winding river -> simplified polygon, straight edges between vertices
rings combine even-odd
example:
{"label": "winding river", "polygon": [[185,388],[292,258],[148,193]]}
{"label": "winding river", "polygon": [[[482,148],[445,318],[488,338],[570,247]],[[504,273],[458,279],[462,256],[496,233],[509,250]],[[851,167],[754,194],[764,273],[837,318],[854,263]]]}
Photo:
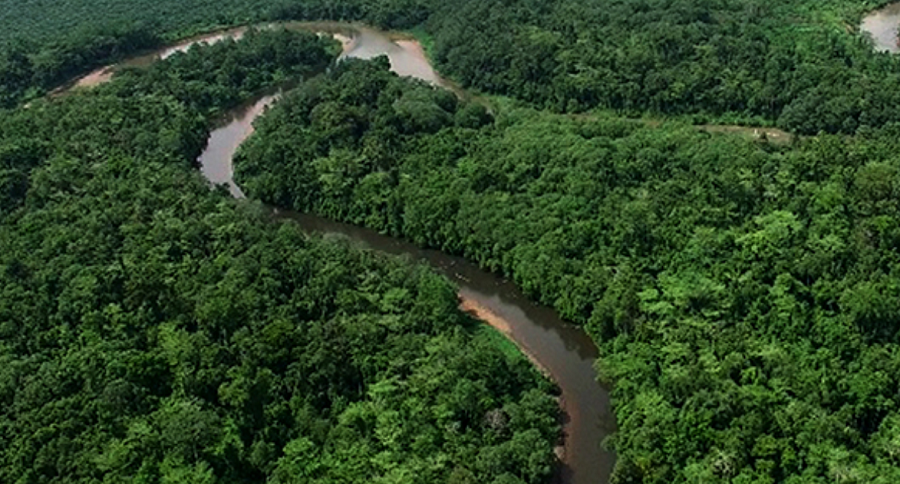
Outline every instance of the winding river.
{"label": "winding river", "polygon": [[[311,215],[272,209],[275,218],[295,221],[308,231],[347,239],[363,247],[424,262],[453,280],[459,288],[461,308],[502,331],[538,366],[555,380],[561,390],[561,403],[565,412],[565,444],[560,453],[563,465],[555,481],[567,484],[595,484],[608,482],[615,462],[615,455],[600,448],[601,441],[616,429],[607,390],[596,382],[594,364],[598,355],[596,346],[583,330],[563,322],[553,310],[530,302],[513,284],[462,259],[431,250],[425,250],[405,241],[382,235],[367,229],[335,222]],[[285,23],[284,27],[311,30],[333,36],[344,44],[342,58],[349,57],[367,59],[385,55],[390,59],[392,70],[403,76],[414,77],[453,91],[462,97],[465,93],[440,77],[428,60],[420,44],[412,38],[396,36],[364,26],[336,23]],[[203,175],[212,183],[226,185],[234,197],[241,198],[245,196],[233,180],[232,159],[239,146],[253,131],[252,122],[265,112],[266,107],[277,101],[280,93],[269,92],[229,112],[211,133],[206,149],[198,160]],[[119,66],[143,66],[185,50],[198,43],[214,43],[228,38],[238,39],[246,33],[246,28],[236,28],[196,38],[92,72],[66,87],[88,87],[108,81]],[[871,36],[877,50],[899,53],[900,1],[873,12],[864,18],[860,30]]]}
{"label": "winding river", "polygon": [[[554,379],[561,391],[561,402],[565,416],[564,426],[565,442],[558,452],[563,463],[555,481],[567,484],[602,484],[608,482],[615,462],[615,455],[601,448],[601,441],[616,429],[608,393],[596,380],[594,365],[598,355],[596,346],[585,332],[562,321],[553,310],[532,303],[511,283],[462,259],[431,250],[423,250],[410,243],[361,228],[331,221],[315,216],[273,209],[276,218],[293,220],[309,231],[321,233],[328,237],[347,238],[360,246],[425,262],[454,281],[459,289],[461,308],[505,333],[533,362]],[[382,55],[388,56],[393,70],[399,74],[422,79],[440,87],[454,90],[459,95],[464,94],[439,76],[429,62],[420,44],[411,38],[401,38],[367,27],[333,23],[323,24],[285,23],[288,28],[312,29],[342,40],[343,57],[367,59]],[[239,146],[253,131],[252,122],[280,97],[278,92],[268,92],[226,114],[211,133],[206,149],[198,160],[203,175],[212,183],[226,185],[234,197],[243,198],[243,193],[233,180],[232,159]],[[201,42],[210,43],[243,35],[244,29],[231,30],[193,39],[154,53],[125,61],[123,65],[145,65]],[[80,79],[75,86],[86,87],[108,81],[117,66],[109,66]]]}

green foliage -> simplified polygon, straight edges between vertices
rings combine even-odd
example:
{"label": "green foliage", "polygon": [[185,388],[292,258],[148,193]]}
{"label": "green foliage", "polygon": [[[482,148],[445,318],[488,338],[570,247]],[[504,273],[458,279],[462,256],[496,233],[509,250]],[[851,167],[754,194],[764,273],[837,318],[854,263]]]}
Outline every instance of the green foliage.
{"label": "green foliage", "polygon": [[[315,19],[356,20],[428,33],[429,55],[460,83],[560,113],[608,110],[777,124],[796,133],[856,133],[855,140],[824,135],[787,148],[701,133],[676,123],[652,128],[617,119],[505,109],[494,120],[484,108],[387,73],[387,64],[347,62],[292,94],[265,118],[239,158],[238,173],[249,194],[277,205],[318,212],[468,257],[515,280],[525,292],[585,326],[602,345],[601,376],[615,383],[617,482],[893,483],[898,476],[900,292],[897,134],[900,60],[877,52],[854,29],[864,10],[885,2],[811,1],[459,1],[156,2],[136,8],[126,0],[64,1],[49,10],[33,3],[0,6],[0,107],[35,98],[72,76],[188,32],[262,20]],[[446,482],[533,483],[550,473],[555,406],[526,362],[509,359],[459,314],[447,283],[418,268],[302,236],[293,226],[274,228],[205,187],[188,168],[202,146],[212,115],[257,90],[325,66],[324,42],[277,33],[191,53],[147,71],[126,71],[110,86],[0,117],[0,409],[0,477],[8,482]]]}
{"label": "green foliage", "polygon": [[331,42],[306,33],[282,31],[250,32],[241,43],[225,42],[196,49],[187,54],[180,54],[144,69],[134,68],[118,72],[116,82],[94,88],[87,92],[78,91],[52,99],[36,100],[30,108],[12,111],[3,117],[0,133],[0,167],[26,174],[56,151],[80,159],[97,158],[99,153],[115,152],[156,161],[196,159],[205,145],[210,117],[225,108],[237,105],[259,90],[321,71],[332,61],[327,52]]}
{"label": "green foliage", "polygon": [[498,330],[486,324],[480,327],[478,332],[477,337],[494,346],[501,350],[508,357],[512,359],[520,359],[525,357],[514,343],[504,334]]}
{"label": "green foliage", "polygon": [[167,40],[180,39],[189,35],[229,26],[253,24],[273,20],[363,20],[386,27],[415,25],[427,17],[425,6],[416,0],[402,0],[378,3],[286,0],[282,2],[235,0],[216,1],[198,0],[165,0],[137,5],[129,0],[105,0],[97,3],[74,0],[55,2],[52,9],[40,3],[0,0],[0,55],[0,108],[16,106],[22,100],[35,98],[75,77],[139,53],[159,47]]}
{"label": "green foliage", "polygon": [[471,0],[451,3],[437,2],[426,25],[434,40],[434,59],[443,70],[464,84],[492,93],[512,96],[559,112],[578,112],[599,107],[629,114],[647,112],[665,115],[699,114],[732,119],[764,119],[796,133],[815,134],[819,131],[853,133],[861,126],[878,126],[900,120],[897,97],[900,60],[873,52],[869,41],[854,31],[864,10],[887,2],[811,2],[800,0],[785,2],[748,2],[744,0],[647,2],[640,0],[567,0],[552,2]]}
{"label": "green foliage", "polygon": [[[425,33],[430,53],[440,68],[463,84],[494,94],[507,95],[560,112],[580,112],[600,107],[628,114],[693,115],[728,120],[760,120],[799,133],[854,133],[859,129],[900,121],[900,59],[873,52],[870,41],[854,30],[865,10],[887,3],[879,0],[863,2],[794,0],[772,3],[741,0],[685,0],[649,3],[642,0],[564,0],[555,2],[467,0],[449,3],[432,0],[361,1],[287,0],[276,2],[225,0],[216,2],[163,0],[136,8],[129,0],[60,1],[49,11],[40,4],[4,5],[14,0],[2,0],[0,9],[10,12],[0,22],[0,66],[0,104],[10,106],[79,73],[161,43],[161,39],[217,27],[271,20],[359,20],[387,28],[412,29]],[[32,42],[33,47],[22,50],[21,40]],[[95,20],[102,10],[103,22]]]}
{"label": "green foliage", "polygon": [[[857,139],[823,136],[787,148],[702,132],[676,123],[652,128],[620,119],[565,116],[520,109],[499,111],[495,122],[477,128],[453,121],[466,107],[421,84],[399,79],[371,65],[346,64],[323,80],[306,85],[271,109],[238,155],[236,170],[250,197],[363,225],[463,256],[514,280],[530,296],[556,308],[564,318],[583,324],[601,344],[600,375],[613,383],[618,430],[612,442],[618,458],[614,482],[890,482],[898,476],[895,448],[900,362],[900,259],[897,252],[900,218],[896,201],[900,163],[896,125]],[[439,124],[410,122],[402,103],[411,97],[427,104],[420,112],[447,112]],[[502,482],[506,467],[491,467]]]}
{"label": "green foliage", "polygon": [[478,325],[457,309],[457,295],[449,282],[421,266],[306,235],[294,223],[273,224],[258,206],[235,201],[207,184],[192,166],[216,116],[252,92],[324,68],[331,42],[309,34],[272,31],[250,35],[240,42],[197,48],[148,68],[125,71],[109,84],[0,115],[0,406],[0,483],[277,483],[446,482],[452,474],[488,483],[503,475],[530,484],[546,481],[556,460],[551,449],[558,435],[558,408],[548,383],[522,358],[511,358],[479,334]]}
{"label": "green foliage", "polygon": [[[34,97],[83,73],[123,58],[128,54],[161,46],[162,40],[155,32],[141,25],[124,24],[113,27],[90,27],[53,41],[41,44],[17,40],[0,50],[0,108],[15,106],[22,98]],[[18,25],[13,31],[20,31]]]}

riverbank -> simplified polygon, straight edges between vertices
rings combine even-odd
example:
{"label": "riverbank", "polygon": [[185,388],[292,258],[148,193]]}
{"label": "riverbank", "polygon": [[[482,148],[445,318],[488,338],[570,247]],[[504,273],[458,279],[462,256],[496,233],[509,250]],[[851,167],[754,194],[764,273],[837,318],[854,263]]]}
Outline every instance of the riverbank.
{"label": "riverbank", "polygon": [[[536,354],[524,344],[516,340],[515,334],[512,323],[475,299],[467,297],[462,293],[458,294],[460,302],[459,309],[475,318],[484,325],[485,338],[492,342],[499,349],[511,357],[527,359],[546,378],[556,383],[552,371],[541,362]],[[554,447],[554,452],[561,464],[566,465],[566,438],[563,434],[558,445]],[[557,401],[564,420],[570,412],[563,397],[558,397]],[[502,341],[496,341],[493,335],[497,335],[496,338]]]}
{"label": "riverbank", "polygon": [[[146,52],[113,65],[104,66],[51,91],[50,96],[58,96],[76,88],[91,88],[110,81],[119,67],[126,66],[145,66],[201,43],[213,44],[226,39],[238,40],[251,28],[265,29],[281,27],[330,35],[341,44],[341,57],[371,58],[380,53],[391,57],[392,67],[398,74],[422,79],[449,90],[462,99],[481,104],[493,112],[505,102],[518,103],[502,97],[486,95],[463,89],[458,81],[440,75],[433,67],[434,43],[430,35],[422,28],[405,31],[383,31],[360,22],[314,21],[284,21],[232,27],[198,34],[174,43],[156,51]],[[721,133],[740,136],[752,140],[763,140],[780,145],[788,145],[792,140],[794,135],[778,128],[735,124],[695,124],[697,129],[713,133]],[[367,48],[357,51],[361,46],[368,43],[362,38],[366,37],[383,39],[387,42],[375,49]],[[634,118],[650,126],[659,125],[662,121],[652,118]],[[578,118],[591,118],[594,114],[572,114]],[[396,57],[402,56],[414,59],[413,63]],[[391,44],[399,49],[391,56]],[[414,69],[405,69],[406,65],[420,66]],[[895,4],[900,12],[900,3]]]}
{"label": "riverbank", "polygon": [[[756,128],[750,128],[737,126],[733,126],[733,128],[736,128],[735,132],[746,136],[751,134],[746,131],[740,132],[736,131],[740,129],[747,130],[756,130]],[[714,126],[700,126],[700,129],[711,129],[709,128],[715,129],[719,127],[719,124]],[[752,135],[756,136],[760,133],[757,131],[753,131]],[[725,130],[726,133],[731,131]],[[722,127],[727,127],[726,125]]]}
{"label": "riverbank", "polygon": [[[352,57],[366,59],[385,54],[390,58],[395,71],[399,74],[422,79],[449,90],[463,97],[465,92],[455,83],[445,80],[434,71],[420,42],[412,34],[396,31],[383,32],[373,27],[360,23],[351,23],[324,21],[289,21],[235,27],[194,36],[153,51],[145,52],[128,58],[116,64],[104,66],[60,86],[49,93],[52,98],[78,88],[91,88],[110,81],[117,70],[123,67],[141,67],[166,58],[179,52],[184,52],[197,44],[213,44],[226,40],[239,40],[251,29],[270,29],[280,27],[290,30],[300,30],[331,36],[341,44],[340,57]],[[411,57],[414,61],[410,62],[405,59],[398,59],[399,55]],[[374,49],[370,47],[374,40],[384,45],[375,45]],[[417,66],[415,70],[405,69],[406,65]],[[394,45],[398,49],[390,49]]]}
{"label": "riverbank", "polygon": [[464,294],[459,294],[460,302],[460,310],[471,315],[482,322],[493,328],[506,337],[518,350],[521,354],[525,357],[546,377],[553,380],[553,375],[547,367],[543,365],[534,352],[516,339],[510,322],[505,319],[474,299],[468,298]]}
{"label": "riverbank", "polygon": [[[600,482],[607,482],[615,461],[614,453],[599,451],[599,445],[615,428],[608,392],[597,382],[594,367],[597,356],[597,348],[585,332],[564,322],[550,309],[535,305],[522,295],[514,285],[461,259],[434,251],[422,250],[410,243],[381,235],[365,229],[327,220],[311,215],[273,209],[274,219],[287,219],[299,225],[308,232],[349,238],[355,245],[380,252],[409,257],[424,262],[456,283],[459,288],[458,296],[468,309],[475,310],[470,315],[484,322],[483,336],[509,355],[528,360],[560,389],[558,404],[563,416],[563,441],[554,450],[561,464],[557,481],[564,484],[595,484],[597,476],[601,476]],[[253,131],[253,123],[275,99],[271,96],[263,96],[230,112],[210,135],[208,145],[198,161],[199,169],[212,184],[225,184],[234,196],[242,199],[244,194],[233,178],[233,157],[239,146]]]}

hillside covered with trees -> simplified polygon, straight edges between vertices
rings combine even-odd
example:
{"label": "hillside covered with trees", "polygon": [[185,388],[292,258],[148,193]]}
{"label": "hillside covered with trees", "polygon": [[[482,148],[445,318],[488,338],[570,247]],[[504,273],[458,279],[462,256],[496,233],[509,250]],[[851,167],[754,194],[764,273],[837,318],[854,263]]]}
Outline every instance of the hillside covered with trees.
{"label": "hillside covered with trees", "polygon": [[212,190],[193,167],[216,116],[260,90],[319,72],[333,60],[335,43],[308,33],[268,31],[180,54],[146,69],[125,70],[106,86],[33,102],[30,107],[0,113],[0,483],[354,483],[362,482],[535,484],[546,481],[553,469],[559,427],[554,388],[521,356],[508,355],[468,316],[459,311],[455,289],[446,280],[420,266],[302,233],[297,225],[273,223],[257,205],[234,201],[223,190]]}
{"label": "hillside covered with trees", "polygon": [[686,116],[699,122],[774,124],[793,132],[812,135],[820,131],[853,134],[859,129],[875,128],[900,120],[900,61],[888,55],[872,53],[871,44],[856,28],[864,11],[886,4],[886,0],[849,1],[845,0],[768,2],[749,0],[682,0],[659,2],[640,0],[560,0],[551,2],[462,0],[455,2],[428,0],[361,1],[287,0],[277,3],[252,1],[161,1],[135,8],[130,0],[105,0],[99,3],[68,0],[49,9],[37,2],[0,1],[0,44],[0,102],[8,106],[50,88],[72,76],[170,38],[214,27],[278,20],[317,19],[363,21],[394,30],[416,28],[429,35],[437,66],[464,85],[489,93],[509,96],[562,113],[604,109],[627,115]]}
{"label": "hillside covered with trees", "polygon": [[796,483],[856,482],[887,483],[900,479],[896,458],[900,433],[898,289],[900,278],[898,191],[900,187],[900,161],[896,127],[853,139],[827,135],[784,147],[705,133],[679,123],[653,127],[618,118],[557,115],[520,108],[499,109],[494,121],[480,105],[461,103],[449,93],[389,74],[386,64],[345,62],[337,69],[291,93],[260,120],[235,162],[239,181],[251,198],[369,227],[473,260],[514,280],[530,296],[556,308],[564,318],[583,324],[601,346],[600,375],[613,384],[618,430],[611,444],[619,457],[614,482],[674,483],[685,482]]}
{"label": "hillside covered with trees", "polygon": [[[613,385],[618,431],[609,444],[618,455],[614,483],[891,483],[900,481],[900,212],[900,58],[876,52],[856,27],[864,11],[886,4],[883,0],[762,2],[754,0],[458,0],[421,0],[161,1],[136,8],[133,1],[0,2],[0,108],[0,172],[0,481],[29,483],[98,482],[384,482],[538,484],[551,474],[559,425],[552,387],[522,359],[506,356],[458,309],[451,285],[422,268],[302,234],[292,225],[271,224],[258,205],[234,203],[222,190],[210,191],[193,168],[216,115],[264,89],[302,78],[303,82],[263,117],[237,159],[237,178],[251,198],[364,226],[468,258],[515,281],[527,294],[585,328],[600,345],[599,376]],[[441,71],[465,87],[490,95],[493,110],[388,72],[386,61],[344,62],[321,75],[336,54],[336,45],[312,35],[273,30],[179,55],[146,70],[126,69],[109,85],[52,100],[43,95],[77,74],[182,36],[221,26],[295,19],[351,20],[418,32]],[[802,136],[785,146],[702,132],[691,125],[709,122],[776,125]]]}

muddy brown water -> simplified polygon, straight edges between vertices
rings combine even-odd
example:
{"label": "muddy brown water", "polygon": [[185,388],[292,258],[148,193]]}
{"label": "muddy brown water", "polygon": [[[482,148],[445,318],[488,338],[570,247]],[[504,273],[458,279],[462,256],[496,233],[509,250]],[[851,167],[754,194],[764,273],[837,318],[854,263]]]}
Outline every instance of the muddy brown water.
{"label": "muddy brown water", "polygon": [[[601,448],[601,441],[616,429],[607,390],[597,383],[594,365],[598,355],[596,346],[585,332],[565,322],[551,309],[532,303],[513,284],[462,259],[432,250],[424,250],[406,241],[382,235],[370,230],[324,219],[313,215],[273,209],[277,218],[293,220],[305,229],[332,237],[345,238],[363,247],[425,262],[456,282],[463,306],[479,318],[501,320],[500,329],[553,378],[561,390],[561,400],[565,413],[564,431],[566,435],[562,466],[556,481],[571,484],[602,484],[608,482],[615,462],[615,455]],[[199,160],[202,172],[213,183],[226,185],[235,197],[244,195],[233,179],[232,158],[240,143],[252,133],[252,122],[278,99],[278,95],[267,95],[230,113],[210,136],[208,147]],[[387,54],[395,71],[442,86],[446,85],[432,68],[416,41],[394,41],[387,35],[371,29],[355,30],[344,42],[344,57],[370,58]]]}
{"label": "muddy brown water", "polygon": [[[261,25],[255,28],[268,29],[278,27],[283,27],[288,29],[314,31],[324,35],[331,35],[343,44],[343,52],[340,58],[350,58],[369,59],[384,55],[388,56],[392,70],[402,76],[408,76],[424,80],[438,86],[460,93],[458,88],[440,76],[431,65],[420,43],[412,38],[402,38],[394,39],[392,35],[369,27],[335,22],[284,22],[284,23]],[[156,51],[129,58],[117,64],[99,68],[56,91],[64,92],[74,87],[79,88],[91,87],[110,81],[117,69],[125,66],[136,67],[148,66],[154,62],[166,59],[180,52],[186,52],[192,47],[199,44],[214,44],[227,39],[239,40],[247,33],[248,27],[240,27],[190,38]]]}
{"label": "muddy brown water", "polygon": [[873,40],[876,50],[885,52],[896,53],[900,52],[900,43],[898,43],[898,29],[900,29],[900,2],[890,4],[880,9],[874,11],[865,16],[860,27],[861,31],[868,34]]}
{"label": "muddy brown water", "polygon": [[[615,462],[615,455],[601,448],[601,441],[616,429],[608,392],[596,380],[594,365],[598,355],[596,346],[584,331],[565,322],[552,310],[529,301],[513,284],[462,259],[436,251],[421,249],[406,241],[382,235],[370,230],[327,220],[320,217],[271,208],[275,218],[293,220],[306,230],[330,237],[344,238],[362,247],[424,262],[457,283],[462,308],[500,329],[545,372],[549,374],[561,389],[561,402],[565,415],[564,427],[565,441],[561,456],[563,462],[555,481],[567,484],[603,484],[608,482]],[[382,55],[388,56],[393,70],[401,75],[418,78],[463,95],[458,89],[437,74],[417,41],[357,25],[333,23],[289,23],[286,27],[310,30],[333,36],[344,44],[342,58],[372,58]],[[198,160],[201,172],[213,184],[226,186],[234,197],[243,198],[244,194],[234,181],[232,161],[237,148],[253,131],[253,121],[281,96],[278,92],[268,92],[226,114],[211,132],[207,147]],[[211,43],[242,36],[247,29],[239,28],[195,38],[94,72],[75,82],[75,86],[88,87],[108,81],[118,66],[143,66],[185,50],[198,43]]]}
{"label": "muddy brown water", "polygon": [[464,259],[433,250],[422,249],[409,242],[382,235],[370,230],[324,219],[313,215],[276,210],[277,218],[293,220],[306,230],[323,234],[327,237],[345,238],[360,246],[425,262],[456,283],[464,309],[474,309],[473,315],[480,318],[498,317],[507,328],[500,328],[552,378],[561,390],[561,402],[565,413],[564,422],[565,443],[562,459],[564,463],[555,482],[570,484],[602,484],[608,482],[616,457],[601,447],[601,440],[616,430],[607,390],[597,383],[593,365],[598,356],[596,346],[584,331],[561,320],[553,310],[533,303],[520,292],[514,284],[482,269]]}
{"label": "muddy brown water", "polygon": [[232,110],[220,119],[216,128],[211,133],[204,151],[198,159],[200,169],[205,178],[214,185],[225,185],[233,196],[237,198],[245,198],[244,194],[233,178],[233,170],[232,159],[241,143],[253,133],[253,121],[263,113],[267,107],[273,103],[280,97],[280,93],[266,94]]}
{"label": "muddy brown water", "polygon": [[450,84],[438,75],[428,60],[420,43],[414,40],[393,40],[383,33],[373,29],[362,27],[356,30],[349,45],[346,45],[342,58],[372,59],[379,56],[387,55],[391,63],[391,69],[399,75],[421,79],[438,86],[450,89]]}
{"label": "muddy brown water", "polygon": [[66,92],[74,88],[90,88],[110,81],[118,68],[129,66],[134,67],[142,67],[147,66],[157,61],[166,59],[177,53],[188,51],[192,46],[200,44],[213,44],[226,39],[240,40],[248,30],[245,26],[212,33],[189,38],[177,43],[155,51],[129,58],[117,64],[101,67],[53,91],[50,95],[58,95]]}

